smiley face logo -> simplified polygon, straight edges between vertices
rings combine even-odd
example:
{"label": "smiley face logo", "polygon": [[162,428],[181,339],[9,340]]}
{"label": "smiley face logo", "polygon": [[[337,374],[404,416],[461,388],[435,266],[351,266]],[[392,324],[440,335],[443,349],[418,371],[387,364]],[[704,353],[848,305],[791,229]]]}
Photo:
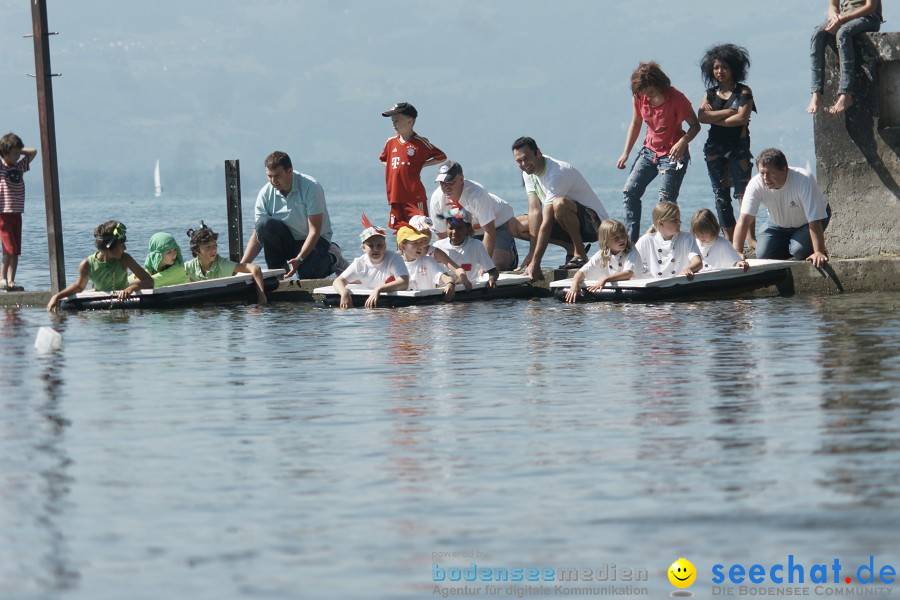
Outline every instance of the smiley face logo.
{"label": "smiley face logo", "polygon": [[668,568],[668,577],[672,585],[678,588],[686,588],[692,585],[696,578],[696,570],[693,564],[684,558],[679,558]]}

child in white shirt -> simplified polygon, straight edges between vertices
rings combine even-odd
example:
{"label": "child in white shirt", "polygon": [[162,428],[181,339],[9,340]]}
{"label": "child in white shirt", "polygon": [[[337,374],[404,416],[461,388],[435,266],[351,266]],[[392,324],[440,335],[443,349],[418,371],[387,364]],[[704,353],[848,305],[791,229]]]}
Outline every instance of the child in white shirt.
{"label": "child in white shirt", "polygon": [[740,256],[731,243],[719,235],[720,227],[715,215],[710,209],[700,209],[693,215],[691,222],[691,232],[694,237],[700,250],[703,263],[702,272],[740,266],[745,271],[749,269],[749,263]]}
{"label": "child in white shirt", "polygon": [[404,290],[408,288],[409,274],[403,260],[397,253],[387,250],[384,229],[373,226],[363,214],[364,231],[360,235],[364,255],[354,259],[347,269],[336,278],[333,287],[341,295],[340,308],[348,308],[352,306],[352,296],[346,284],[351,283],[359,283],[373,290],[365,302],[365,307],[370,308],[377,306],[379,294],[383,292]]}
{"label": "child in white shirt", "polygon": [[439,286],[443,287],[445,299],[449,300],[453,298],[455,291],[455,281],[442,266],[432,257],[427,254],[430,240],[429,236],[408,226],[403,226],[397,232],[397,239],[398,249],[404,261],[410,276],[408,290],[420,290],[433,289]]}
{"label": "child in white shirt", "polygon": [[700,250],[691,234],[680,230],[681,223],[679,207],[675,202],[661,201],[654,207],[652,215],[653,224],[644,235],[640,237],[636,245],[642,259],[646,274],[653,278],[664,278],[682,275],[689,279],[704,266],[700,254]]}
{"label": "child in white shirt", "polygon": [[447,269],[454,274],[456,278],[456,282],[464,286],[466,290],[471,290],[471,283],[468,278],[465,270],[457,264],[442,250],[435,248],[431,243],[432,238],[433,222],[431,218],[420,214],[411,217],[408,226],[427,237],[427,245],[426,254],[435,259],[440,265],[445,265]]}
{"label": "child in white shirt", "polygon": [[624,224],[611,218],[602,222],[598,230],[597,242],[599,250],[574,276],[571,286],[566,294],[566,301],[573,304],[581,293],[581,285],[586,280],[596,280],[595,284],[587,287],[587,291],[594,292],[601,290],[607,282],[629,280],[637,273],[639,278],[643,271],[643,265],[640,254],[633,246]]}
{"label": "child in white shirt", "polygon": [[449,233],[448,237],[437,241],[434,245],[436,249],[442,250],[449,256],[451,260],[460,265],[470,277],[479,277],[482,272],[488,274],[487,289],[495,288],[499,272],[481,242],[471,237],[473,232],[471,214],[465,209],[457,205],[448,205],[447,222]]}

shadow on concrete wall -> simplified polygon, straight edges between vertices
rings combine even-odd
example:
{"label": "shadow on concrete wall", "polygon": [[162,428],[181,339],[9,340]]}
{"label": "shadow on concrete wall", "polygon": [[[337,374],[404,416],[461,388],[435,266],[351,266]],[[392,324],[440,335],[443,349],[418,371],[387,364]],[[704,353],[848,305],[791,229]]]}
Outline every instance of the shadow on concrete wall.
{"label": "shadow on concrete wall", "polygon": [[[900,199],[900,185],[880,155],[884,148],[889,149],[900,160],[900,127],[881,127],[879,122],[879,66],[881,61],[878,50],[868,36],[859,36],[854,42],[856,54],[862,67],[856,74],[856,86],[859,91],[856,105],[845,113],[845,124],[848,135],[882,183],[896,198]],[[875,137],[876,130],[884,145],[880,146]],[[870,106],[870,110],[862,109]]]}

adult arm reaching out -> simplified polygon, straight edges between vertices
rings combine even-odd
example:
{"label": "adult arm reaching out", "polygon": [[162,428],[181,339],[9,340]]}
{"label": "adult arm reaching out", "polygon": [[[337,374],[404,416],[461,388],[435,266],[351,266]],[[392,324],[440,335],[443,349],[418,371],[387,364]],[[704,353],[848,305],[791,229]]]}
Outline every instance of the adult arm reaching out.
{"label": "adult arm reaching out", "polygon": [[309,215],[307,220],[309,231],[308,235],[297,256],[287,261],[289,268],[289,272],[284,275],[285,279],[288,279],[296,273],[302,263],[314,250],[320,238],[325,216],[321,213],[314,215]]}

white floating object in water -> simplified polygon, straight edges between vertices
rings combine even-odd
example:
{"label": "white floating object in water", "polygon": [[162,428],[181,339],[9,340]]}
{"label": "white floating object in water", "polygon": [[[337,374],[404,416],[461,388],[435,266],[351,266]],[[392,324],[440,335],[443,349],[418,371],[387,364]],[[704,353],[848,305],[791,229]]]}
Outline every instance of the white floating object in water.
{"label": "white floating object in water", "polygon": [[59,349],[61,345],[61,334],[50,327],[42,326],[38,332],[34,346],[40,352],[47,352]]}

